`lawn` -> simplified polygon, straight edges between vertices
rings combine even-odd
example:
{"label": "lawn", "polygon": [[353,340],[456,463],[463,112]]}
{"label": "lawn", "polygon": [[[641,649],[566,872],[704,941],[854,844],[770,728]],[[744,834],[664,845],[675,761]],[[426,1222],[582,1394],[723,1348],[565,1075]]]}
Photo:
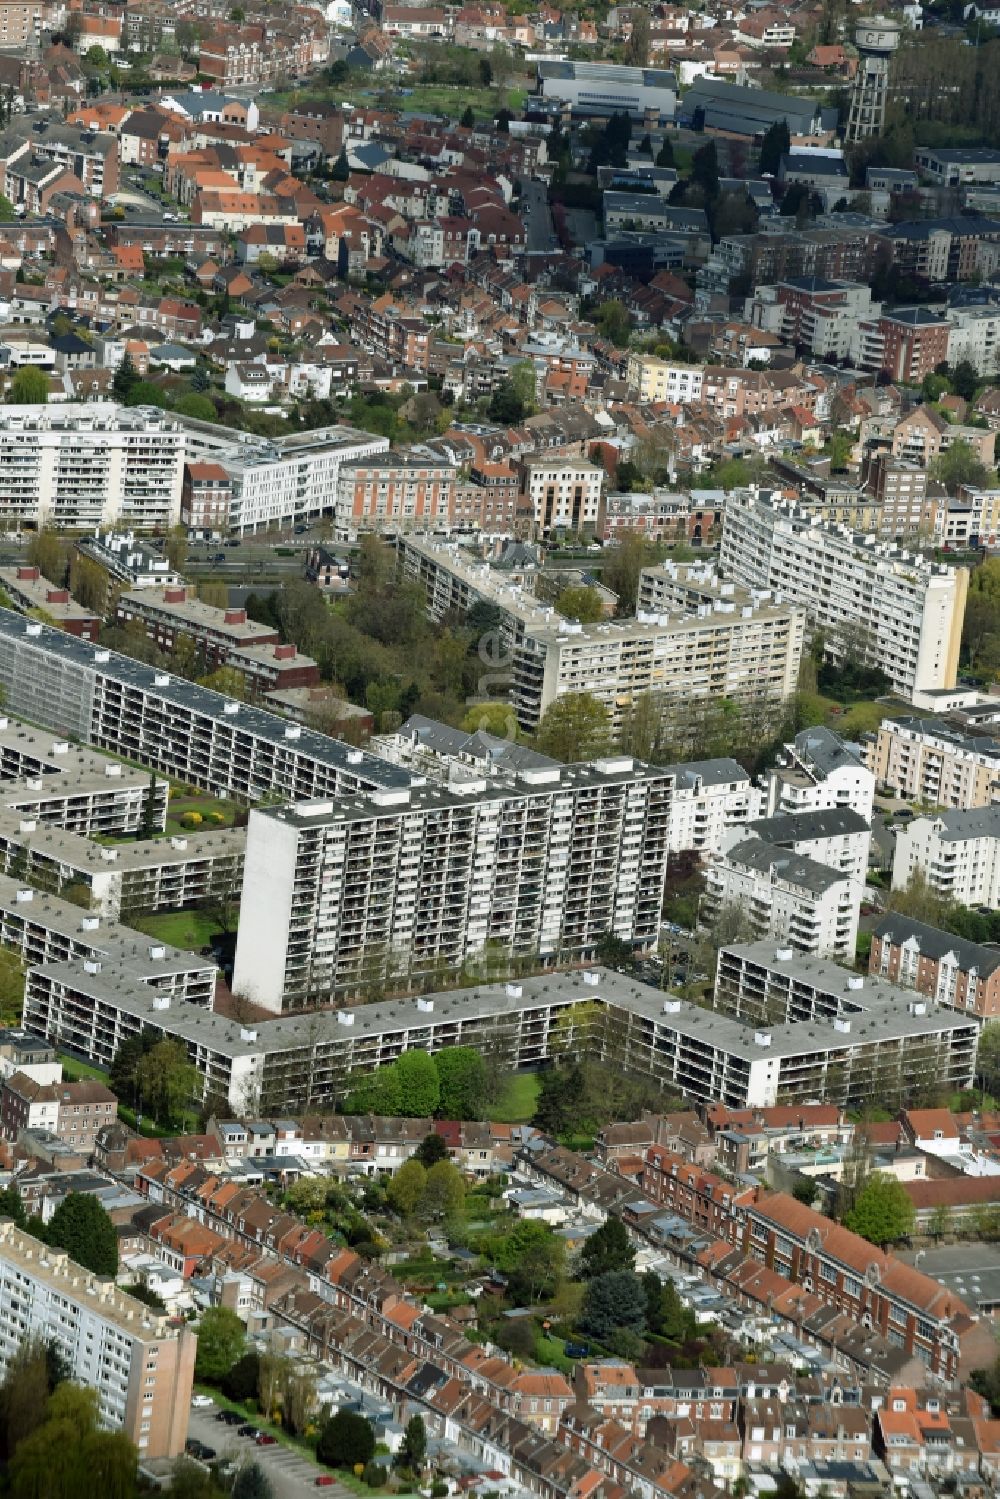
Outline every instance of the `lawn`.
{"label": "lawn", "polygon": [[197,951],[212,944],[213,939],[219,935],[218,924],[214,917],[202,910],[177,910],[142,916],[135,919],[134,925],[148,935],[185,951]]}
{"label": "lawn", "polygon": [[535,1110],[539,1089],[539,1079],[536,1073],[513,1074],[507,1081],[503,1094],[496,1104],[489,1110],[489,1117],[493,1122],[515,1124],[530,1122]]}
{"label": "lawn", "polygon": [[57,1059],[63,1066],[65,1080],[73,1080],[90,1079],[106,1083],[107,1073],[69,1054],[58,1052]]}
{"label": "lawn", "polygon": [[[238,810],[233,800],[216,798],[205,794],[172,788],[167,811],[165,835],[183,835],[189,832],[200,833],[218,827],[232,827]],[[194,828],[185,827],[181,819],[188,813],[199,814],[203,821]]]}

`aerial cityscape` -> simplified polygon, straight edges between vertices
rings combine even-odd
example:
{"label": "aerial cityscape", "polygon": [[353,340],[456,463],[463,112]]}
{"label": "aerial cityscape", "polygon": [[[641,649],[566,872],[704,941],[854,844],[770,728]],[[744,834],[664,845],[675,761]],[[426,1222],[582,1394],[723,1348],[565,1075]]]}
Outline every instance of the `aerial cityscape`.
{"label": "aerial cityscape", "polygon": [[0,1495],[16,1499],[304,1499],[876,1499],[1000,1498],[1000,100],[1000,5],[987,0],[697,0],[675,3],[370,0],[0,0]]}

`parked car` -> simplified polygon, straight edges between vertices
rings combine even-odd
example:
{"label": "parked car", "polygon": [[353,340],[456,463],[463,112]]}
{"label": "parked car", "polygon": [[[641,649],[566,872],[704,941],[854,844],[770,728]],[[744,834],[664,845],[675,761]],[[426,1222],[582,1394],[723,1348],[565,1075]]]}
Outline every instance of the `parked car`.
{"label": "parked car", "polygon": [[321,1474],[315,1478],[315,1487],[329,1487],[334,1485],[335,1479],[333,1475],[329,1474]]}
{"label": "parked car", "polygon": [[210,1396],[202,1394],[197,1394],[192,1397],[191,1406],[194,1409],[206,1409],[212,1407],[214,1403]]}
{"label": "parked car", "polygon": [[237,1412],[229,1410],[220,1410],[215,1417],[217,1421],[230,1425],[239,1425],[242,1420],[241,1415]]}
{"label": "parked car", "polygon": [[267,1433],[262,1432],[258,1432],[254,1440],[258,1446],[269,1446],[277,1444],[277,1439],[273,1436]]}
{"label": "parked car", "polygon": [[246,1423],[238,1427],[237,1435],[255,1438],[260,1434],[257,1428],[252,1423]]}

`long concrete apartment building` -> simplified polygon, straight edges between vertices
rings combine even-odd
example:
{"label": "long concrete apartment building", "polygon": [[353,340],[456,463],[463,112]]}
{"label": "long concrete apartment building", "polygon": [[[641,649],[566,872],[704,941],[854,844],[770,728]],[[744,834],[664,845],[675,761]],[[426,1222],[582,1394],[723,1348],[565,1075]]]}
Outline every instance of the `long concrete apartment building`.
{"label": "long concrete apartment building", "polygon": [[55,1344],[67,1365],[71,1378],[97,1392],[101,1424],[124,1432],[136,1446],[141,1458],[175,1457],[183,1453],[191,1398],[197,1337],[185,1323],[178,1324],[121,1291],[112,1281],[84,1269],[63,1253],[26,1234],[8,1220],[0,1222],[0,1365],[6,1367],[28,1337]]}
{"label": "long concrete apartment building", "polygon": [[875,736],[868,739],[863,747],[865,761],[880,785],[905,799],[936,807],[964,810],[1000,803],[1000,740],[991,733],[969,732],[940,719],[917,716],[883,720]]}
{"label": "long concrete apartment building", "polygon": [[274,1012],[356,988],[376,971],[432,973],[492,948],[547,964],[591,957],[602,935],[612,933],[640,952],[656,945],[661,914],[672,777],[621,756],[588,764],[521,771],[511,788],[476,780],[454,788],[430,787],[395,790],[251,811],[233,984],[236,991]]}
{"label": "long concrete apartment building", "polygon": [[0,409],[0,470],[5,478],[0,493],[0,517],[16,528],[28,525],[92,531],[99,526],[120,526],[137,531],[166,530],[179,521],[185,447],[185,437],[178,420],[156,407],[122,407],[112,402],[80,402],[43,406],[7,406]]}
{"label": "long concrete apartment building", "polygon": [[327,736],[84,641],[6,610],[0,610],[0,680],[10,712],[162,774],[236,800],[255,801],[270,793],[295,800],[389,787],[406,787],[414,778],[408,772]]}
{"label": "long concrete apartment building", "polygon": [[727,497],[720,554],[722,572],[750,588],[768,589],[805,607],[813,626],[823,629],[829,654],[839,659],[849,650],[858,650],[867,664],[885,671],[894,691],[911,700],[914,692],[955,686],[968,583],[968,570],[931,563],[869,536],[823,523],[768,491],[732,493]]}
{"label": "long concrete apartment building", "polygon": [[724,698],[746,708],[779,705],[795,690],[805,631],[805,609],[771,597],[765,590],[755,596],[733,585],[713,584],[708,576],[689,587],[687,578],[671,581],[671,600],[658,601],[640,609],[636,617],[584,625],[567,619],[456,546],[430,538],[404,537],[398,543],[402,573],[424,584],[430,617],[440,619],[453,608],[465,612],[478,603],[487,603],[501,610],[506,653],[494,674],[498,684],[505,686],[522,729],[534,731],[548,707],[563,695],[587,691],[606,704],[614,731],[620,729],[634,700],[653,693],[665,718],[687,714],[691,701],[707,702]]}

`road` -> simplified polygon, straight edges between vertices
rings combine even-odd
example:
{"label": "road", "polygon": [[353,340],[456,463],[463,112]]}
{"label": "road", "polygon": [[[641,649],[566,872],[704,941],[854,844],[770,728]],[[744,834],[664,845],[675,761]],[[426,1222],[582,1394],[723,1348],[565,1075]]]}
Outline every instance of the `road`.
{"label": "road", "polygon": [[302,1499],[307,1494],[329,1495],[333,1499],[355,1499],[354,1494],[340,1483],[317,1489],[315,1479],[324,1470],[292,1449],[281,1444],[258,1448],[250,1438],[237,1436],[236,1428],[216,1421],[216,1409],[191,1409],[189,1423],[189,1436],[197,1439],[214,1449],[219,1457],[246,1461],[251,1459],[257,1462],[270,1480],[276,1499]]}
{"label": "road", "polygon": [[547,199],[547,189],[545,184],[531,179],[522,179],[522,211],[527,233],[527,248],[529,252],[546,252],[552,249],[555,243],[555,234],[553,222]]}

